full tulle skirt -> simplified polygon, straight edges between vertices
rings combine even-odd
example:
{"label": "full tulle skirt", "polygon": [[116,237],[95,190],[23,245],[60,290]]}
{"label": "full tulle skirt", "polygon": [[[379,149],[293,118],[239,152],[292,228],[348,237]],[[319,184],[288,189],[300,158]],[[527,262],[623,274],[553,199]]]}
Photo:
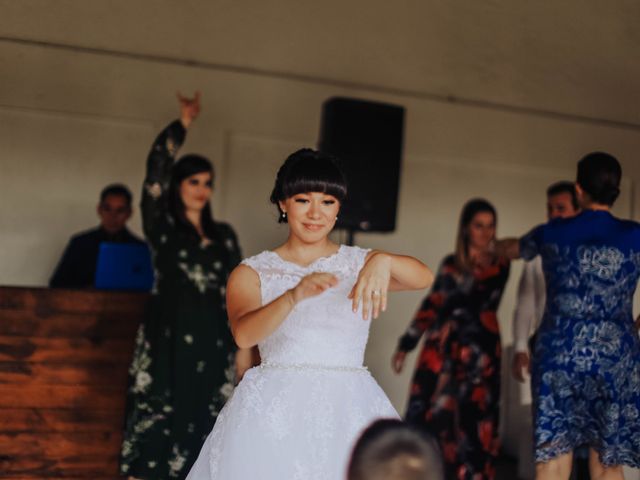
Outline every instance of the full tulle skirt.
{"label": "full tulle skirt", "polygon": [[399,418],[397,413],[380,387],[365,368],[294,366],[261,366],[249,370],[219,415],[217,420],[186,480],[343,480],[352,448],[360,433],[373,421],[379,418]]}

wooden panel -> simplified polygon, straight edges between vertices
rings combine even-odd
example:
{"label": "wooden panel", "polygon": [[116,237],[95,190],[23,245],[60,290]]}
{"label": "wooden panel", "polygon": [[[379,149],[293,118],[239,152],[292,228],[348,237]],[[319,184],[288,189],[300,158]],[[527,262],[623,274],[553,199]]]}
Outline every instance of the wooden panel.
{"label": "wooden panel", "polygon": [[117,478],[117,463],[121,440],[120,434],[109,432],[96,433],[88,432],[38,433],[40,432],[10,435],[0,433],[0,478],[27,478],[31,479],[54,478],[80,478],[84,479],[107,478]]}
{"label": "wooden panel", "polygon": [[1,287],[0,292],[0,309],[20,309],[34,312],[37,316],[44,317],[57,313],[96,313],[113,315],[120,313],[144,313],[144,300],[147,294],[122,292],[109,292],[85,290],[43,289],[33,288]]}
{"label": "wooden panel", "polygon": [[0,361],[46,362],[67,361],[71,359],[76,362],[101,362],[118,361],[130,359],[133,349],[133,344],[131,340],[116,339],[94,340],[79,338],[72,339],[60,338],[36,338],[5,336],[0,336]]}
{"label": "wooden panel", "polygon": [[107,410],[97,409],[90,409],[84,410],[28,408],[8,408],[3,410],[0,419],[0,432],[7,434],[23,433],[62,432],[101,432],[118,431],[115,427],[124,425],[124,408]]}
{"label": "wooden panel", "polygon": [[94,313],[62,313],[54,312],[43,315],[23,309],[0,309],[0,335],[25,336],[37,337],[98,338],[104,337],[115,338],[131,338],[142,318],[143,313],[139,312],[120,313],[116,315],[109,315]]}
{"label": "wooden panel", "polygon": [[[108,457],[104,458],[53,458],[49,455],[48,460],[43,460],[43,455],[9,457],[3,462],[0,456],[0,478],[4,479],[9,478],[29,479],[58,478],[68,480],[73,478],[82,479],[108,478],[112,480],[123,478],[117,476],[117,458]],[[110,471],[113,476],[105,477]]]}
{"label": "wooden panel", "polygon": [[8,434],[0,433],[0,451],[4,456],[19,457],[30,457],[42,454],[48,460],[55,459],[80,457],[89,458],[96,458],[117,457],[119,450],[113,451],[113,446],[121,441],[121,435],[114,432],[106,432],[99,434],[92,432],[62,432],[58,433],[30,433]]}
{"label": "wooden panel", "polygon": [[0,388],[0,408],[11,408],[26,407],[84,409],[120,409],[125,403],[125,393],[123,388],[111,388],[87,386],[70,386],[62,385],[56,386],[24,385],[10,385],[2,384]]}
{"label": "wooden panel", "polygon": [[[113,452],[119,452],[120,438],[109,438],[105,441],[93,437],[67,438],[57,435],[52,437],[44,436],[24,436],[14,439],[22,445],[32,445],[27,451],[17,452],[13,449],[5,451],[0,458],[0,478],[27,478],[31,479],[56,478],[73,478],[94,479],[98,477],[114,479],[118,477],[118,454]],[[0,434],[0,448],[10,448],[12,438],[5,439]],[[67,452],[76,452],[74,456],[69,456]]]}
{"label": "wooden panel", "polygon": [[57,290],[0,287],[0,479],[33,480],[38,479],[117,480],[117,461],[120,448],[126,396],[127,372],[133,350],[135,330],[143,317],[148,296],[139,294],[110,292]]}
{"label": "wooden panel", "polygon": [[39,363],[14,361],[10,362],[0,362],[0,384],[15,384],[24,385],[28,384],[49,385],[75,385],[116,386],[123,389],[126,385],[126,373],[129,363],[129,358],[119,360],[115,359],[110,362],[79,362],[71,361]]}
{"label": "wooden panel", "polygon": [[[90,475],[92,476],[60,476],[60,474],[54,473],[39,473],[36,478],[32,473],[16,474],[10,473],[4,473],[0,470],[0,478],[4,480],[30,480],[34,478],[52,480],[88,480],[89,478],[92,480],[123,480],[124,477],[114,475],[109,477]],[[99,472],[99,475],[103,475],[103,472]],[[2,467],[0,462],[0,469]]]}
{"label": "wooden panel", "polygon": [[[97,476],[93,474],[89,476],[67,476],[65,472],[63,471],[64,476],[56,472],[42,472],[38,471],[35,477],[33,473],[15,474],[9,472],[9,473],[4,474],[0,472],[0,478],[4,480],[30,480],[36,478],[50,480],[89,480],[87,479],[96,480],[122,480],[127,478],[115,475],[106,477],[104,476],[104,471],[99,471]],[[80,471],[80,475],[84,474]]]}

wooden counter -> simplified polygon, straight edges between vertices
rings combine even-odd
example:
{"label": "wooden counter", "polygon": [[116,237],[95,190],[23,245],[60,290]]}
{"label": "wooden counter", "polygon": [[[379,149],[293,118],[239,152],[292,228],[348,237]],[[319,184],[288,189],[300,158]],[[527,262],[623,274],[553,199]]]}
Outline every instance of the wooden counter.
{"label": "wooden counter", "polygon": [[0,479],[49,479],[53,478],[106,480],[118,478],[117,465],[124,411],[127,370],[131,357],[136,328],[144,314],[147,294],[93,291],[53,290],[37,288],[0,287]]}

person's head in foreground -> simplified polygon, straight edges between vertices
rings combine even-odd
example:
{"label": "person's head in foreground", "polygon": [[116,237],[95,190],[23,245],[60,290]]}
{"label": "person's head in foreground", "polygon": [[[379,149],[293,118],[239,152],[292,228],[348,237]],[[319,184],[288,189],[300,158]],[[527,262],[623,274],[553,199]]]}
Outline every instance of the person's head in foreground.
{"label": "person's head in foreground", "polygon": [[435,443],[422,433],[411,426],[399,420],[391,419],[382,419],[374,422],[362,433],[353,450],[347,473],[347,480],[443,480],[443,475],[439,451]]}
{"label": "person's head in foreground", "polygon": [[619,195],[620,191],[620,183],[622,171],[619,163],[616,158],[609,154],[602,152],[594,152],[587,155],[579,161],[577,172],[576,189],[579,202],[583,208],[593,208],[593,206],[612,207]]}

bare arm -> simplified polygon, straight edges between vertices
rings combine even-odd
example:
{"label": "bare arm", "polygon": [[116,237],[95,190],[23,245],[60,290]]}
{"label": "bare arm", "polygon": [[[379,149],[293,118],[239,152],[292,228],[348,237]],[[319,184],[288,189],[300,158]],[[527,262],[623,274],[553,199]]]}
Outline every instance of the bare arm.
{"label": "bare arm", "polygon": [[304,277],[293,289],[288,290],[268,304],[262,306],[260,287],[260,280],[258,274],[248,266],[241,265],[232,272],[227,285],[227,306],[232,333],[237,344],[241,348],[249,348],[255,345],[275,331],[299,302],[306,298],[318,295],[327,289],[337,285],[338,281],[334,275],[326,273],[313,273]]}
{"label": "bare arm", "polygon": [[180,120],[185,129],[189,128],[190,124],[196,119],[199,114],[200,110],[200,98],[201,94],[197,90],[193,98],[186,97],[177,92],[177,97],[180,104]]}
{"label": "bare arm", "polygon": [[391,259],[391,277],[389,287],[389,291],[419,290],[429,288],[432,284],[434,280],[434,273],[422,262],[413,257],[402,255],[391,254],[384,252],[374,251],[369,254],[368,260],[375,255],[388,255]]}
{"label": "bare arm", "polygon": [[430,269],[422,262],[410,256],[398,255],[380,251],[371,251],[365,259],[365,263],[349,296],[353,301],[353,311],[357,310],[361,301],[363,308],[363,318],[368,319],[371,312],[374,319],[378,317],[380,311],[386,311],[388,291],[413,290],[428,288],[433,282],[434,276]]}
{"label": "bare arm", "polygon": [[239,383],[242,378],[247,370],[253,367],[253,349],[249,348],[244,349],[238,349],[235,356],[236,376],[236,382]]}
{"label": "bare arm", "polygon": [[185,140],[188,128],[197,117],[200,110],[200,94],[196,93],[195,97],[191,99],[177,94],[180,105],[180,119],[169,124],[157,137],[151,147],[147,160],[146,174],[144,179],[141,200],[141,209],[144,231],[147,238],[151,243],[158,243],[160,237],[166,233],[166,227],[163,223],[166,216],[168,205],[167,195],[171,176],[171,171],[176,154]]}
{"label": "bare arm", "polygon": [[521,257],[520,248],[520,240],[517,238],[505,238],[507,239],[497,240],[494,245],[494,254],[501,257],[505,257],[511,260],[519,259]]}

